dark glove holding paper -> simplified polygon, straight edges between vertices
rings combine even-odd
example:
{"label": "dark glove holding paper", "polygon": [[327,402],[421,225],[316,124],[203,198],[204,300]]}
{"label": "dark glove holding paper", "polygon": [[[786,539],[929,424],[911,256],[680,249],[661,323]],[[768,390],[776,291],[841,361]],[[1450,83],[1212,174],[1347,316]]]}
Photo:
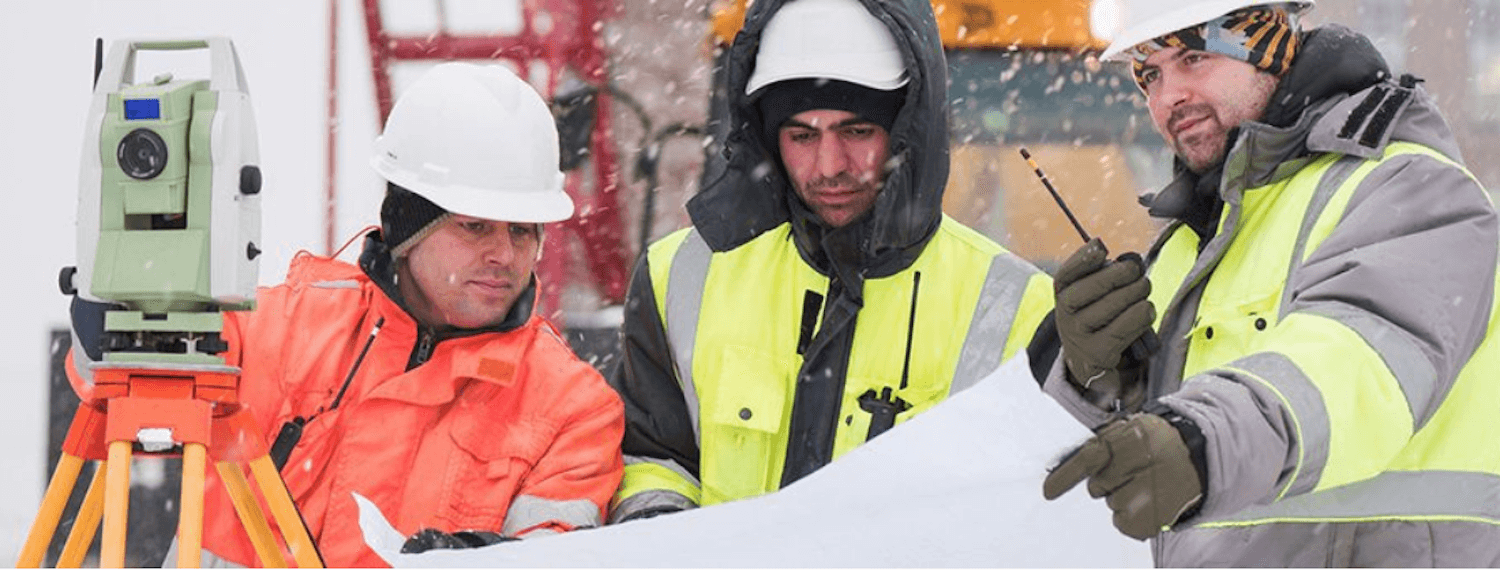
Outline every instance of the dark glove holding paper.
{"label": "dark glove holding paper", "polygon": [[1151,327],[1156,311],[1149,299],[1151,284],[1147,278],[1143,261],[1138,254],[1128,253],[1113,261],[1108,260],[1106,247],[1095,237],[1069,257],[1056,272],[1054,283],[1056,298],[1055,316],[1068,378],[1087,399],[1103,408],[1133,410],[1144,400],[1143,362],[1130,354],[1131,344],[1153,333]]}
{"label": "dark glove holding paper", "polygon": [[477,548],[503,542],[519,540],[515,538],[505,537],[497,533],[486,531],[460,531],[452,533],[445,533],[431,528],[427,528],[420,531],[409,538],[402,547],[401,552],[409,554],[421,553],[434,549],[454,549]]}

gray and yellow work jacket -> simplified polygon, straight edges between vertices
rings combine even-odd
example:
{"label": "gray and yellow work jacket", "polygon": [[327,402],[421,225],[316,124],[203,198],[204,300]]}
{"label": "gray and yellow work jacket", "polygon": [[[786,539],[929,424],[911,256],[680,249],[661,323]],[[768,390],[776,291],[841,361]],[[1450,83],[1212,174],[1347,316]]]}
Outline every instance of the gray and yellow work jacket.
{"label": "gray and yellow work jacket", "polygon": [[[732,251],[712,252],[695,229],[683,229],[653,244],[646,257],[649,295],[666,342],[642,353],[640,343],[623,390],[635,445],[626,444],[626,473],[610,518],[617,520],[645,510],[691,508],[760,495],[781,488],[797,385],[804,363],[802,355],[818,333],[831,280],[803,261],[785,224]],[[832,427],[834,458],[852,449],[893,423],[900,423],[977,382],[1028,343],[1039,321],[1051,308],[1051,279],[982,235],[946,217],[915,263],[893,275],[864,281],[864,304],[858,315],[838,406],[823,419]]]}
{"label": "gray and yellow work jacket", "polygon": [[[1462,163],[1448,128],[1416,81],[1385,80],[1362,91],[1317,102],[1290,129],[1245,123],[1226,160],[1220,193],[1224,207],[1210,240],[1180,222],[1166,228],[1147,258],[1163,348],[1148,365],[1148,393],[1198,425],[1206,441],[1207,489],[1200,513],[1159,536],[1153,546],[1158,566],[1500,566],[1500,342],[1495,299],[1499,229],[1491,199]],[[1079,417],[1096,425],[1110,418],[1067,388],[1057,364],[1045,387]]]}

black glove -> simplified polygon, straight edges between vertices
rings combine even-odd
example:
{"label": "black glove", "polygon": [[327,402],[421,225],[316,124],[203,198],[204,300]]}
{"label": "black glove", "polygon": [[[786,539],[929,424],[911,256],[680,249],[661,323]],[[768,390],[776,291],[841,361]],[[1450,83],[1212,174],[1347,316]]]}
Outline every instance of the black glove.
{"label": "black glove", "polygon": [[664,514],[680,512],[686,509],[676,505],[661,505],[635,511],[619,519],[615,524],[636,520],[653,518]]}
{"label": "black glove", "polygon": [[402,547],[401,553],[409,554],[420,553],[433,549],[457,549],[476,548],[503,542],[515,541],[520,539],[503,536],[497,533],[486,531],[459,531],[451,534],[442,532],[435,529],[428,528],[420,531],[409,538]]}
{"label": "black glove", "polygon": [[1068,378],[1090,401],[1102,407],[1133,409],[1144,400],[1143,363],[1127,355],[1129,347],[1149,331],[1155,318],[1155,308],[1149,300],[1151,286],[1139,255],[1129,252],[1112,262],[1107,259],[1107,248],[1095,237],[1069,257],[1056,272],[1054,283],[1056,298],[1055,318]]}
{"label": "black glove", "polygon": [[1207,487],[1202,434],[1193,422],[1160,405],[1157,413],[1139,413],[1109,424],[1065,459],[1049,473],[1044,482],[1044,496],[1048,501],[1057,498],[1087,477],[1089,494],[1095,498],[1107,496],[1106,503],[1114,511],[1113,524],[1124,534],[1142,540],[1155,536],[1163,529],[1194,515]]}

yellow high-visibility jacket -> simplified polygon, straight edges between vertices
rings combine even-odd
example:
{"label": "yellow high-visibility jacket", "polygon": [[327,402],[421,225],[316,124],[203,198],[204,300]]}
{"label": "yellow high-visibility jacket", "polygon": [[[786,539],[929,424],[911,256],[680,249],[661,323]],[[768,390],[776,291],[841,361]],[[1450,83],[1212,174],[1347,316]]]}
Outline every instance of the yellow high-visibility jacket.
{"label": "yellow high-visibility jacket", "polygon": [[[803,262],[785,224],[731,251],[712,253],[694,228],[683,229],[653,244],[636,276],[627,324],[627,361],[611,379],[627,403],[626,474],[610,518],[617,520],[651,509],[707,505],[759,495],[781,488],[790,443],[798,439],[791,426],[799,382],[818,375],[801,358],[818,336],[831,280]],[[975,384],[1001,362],[1027,346],[1039,320],[1051,309],[1051,282],[1047,276],[979,234],[945,217],[938,231],[912,265],[893,275],[864,281],[863,297],[842,377],[822,376],[812,381],[841,383],[839,403],[823,411],[821,420],[828,426],[833,459],[865,442],[871,433],[873,397],[903,402],[893,419],[898,423]]]}

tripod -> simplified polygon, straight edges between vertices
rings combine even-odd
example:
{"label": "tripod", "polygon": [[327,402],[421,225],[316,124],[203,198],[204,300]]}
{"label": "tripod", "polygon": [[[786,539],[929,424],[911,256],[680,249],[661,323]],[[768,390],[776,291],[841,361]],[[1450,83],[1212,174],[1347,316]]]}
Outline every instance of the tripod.
{"label": "tripod", "polygon": [[96,470],[58,562],[58,567],[79,567],[103,518],[100,567],[124,567],[131,457],[138,447],[145,454],[182,456],[182,481],[178,536],[178,567],[200,567],[206,461],[211,457],[263,566],[284,567],[287,563],[243,471],[248,465],[298,567],[322,567],[321,559],[268,452],[250,411],[238,403],[239,369],[231,366],[198,364],[111,362],[94,365],[95,387],[92,396],[78,407],[62,448],[62,453],[16,567],[37,568],[42,561],[85,460],[103,460],[103,465]]}

